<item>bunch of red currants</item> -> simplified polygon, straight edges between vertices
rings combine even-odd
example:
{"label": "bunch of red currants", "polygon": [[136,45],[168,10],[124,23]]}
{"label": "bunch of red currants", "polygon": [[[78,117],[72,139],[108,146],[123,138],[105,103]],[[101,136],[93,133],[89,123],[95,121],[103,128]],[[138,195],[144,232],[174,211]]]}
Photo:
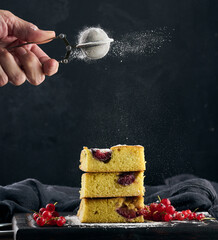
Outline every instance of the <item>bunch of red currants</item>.
{"label": "bunch of red currants", "polygon": [[149,205],[145,205],[145,207],[144,208],[140,210],[140,214],[143,215],[145,220],[159,221],[163,221],[168,222],[172,220],[177,220],[181,221],[186,220],[196,220],[201,221],[205,219],[205,215],[201,213],[199,214],[196,213],[191,211],[192,210],[186,210],[179,212],[172,206],[170,200],[165,198],[166,199],[159,199],[159,203],[152,203]]}
{"label": "bunch of red currants", "polygon": [[65,217],[61,216],[59,216],[59,214],[56,210],[55,212],[55,207],[56,203],[54,204],[50,203],[46,205],[46,208],[40,208],[39,212],[37,213],[36,211],[33,215],[33,218],[36,222],[38,226],[46,226],[44,225],[50,226],[54,226],[56,225],[60,227],[63,226],[66,222],[66,221]]}

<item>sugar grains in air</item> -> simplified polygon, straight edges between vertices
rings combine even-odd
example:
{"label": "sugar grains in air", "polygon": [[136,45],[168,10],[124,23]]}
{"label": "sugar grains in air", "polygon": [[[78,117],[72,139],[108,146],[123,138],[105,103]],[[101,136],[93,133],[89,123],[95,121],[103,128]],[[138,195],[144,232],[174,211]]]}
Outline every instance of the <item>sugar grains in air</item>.
{"label": "sugar grains in air", "polygon": [[81,32],[78,37],[78,42],[76,50],[71,54],[71,59],[90,60],[96,60],[102,58],[108,54],[109,56],[114,57],[122,58],[120,62],[122,63],[124,57],[131,55],[135,55],[142,56],[140,55],[148,56],[155,53],[166,43],[171,41],[171,35],[167,28],[160,28],[153,30],[149,30],[138,32],[133,32],[122,35],[116,37],[115,41],[111,38],[109,38],[107,34],[103,29],[99,28],[91,27],[92,28],[87,28]]}

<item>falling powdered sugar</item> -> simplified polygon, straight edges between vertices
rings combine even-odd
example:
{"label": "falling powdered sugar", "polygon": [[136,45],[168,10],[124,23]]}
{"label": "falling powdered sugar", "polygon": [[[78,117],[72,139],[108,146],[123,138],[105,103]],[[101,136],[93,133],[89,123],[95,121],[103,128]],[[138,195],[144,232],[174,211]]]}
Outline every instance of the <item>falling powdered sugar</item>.
{"label": "falling powdered sugar", "polygon": [[155,53],[166,43],[171,41],[171,33],[166,29],[168,28],[159,28],[155,30],[149,30],[142,32],[138,32],[128,33],[124,35],[119,39],[115,40],[116,41],[112,44],[111,51],[109,54],[118,57],[124,57],[130,55],[150,55]]}
{"label": "falling powdered sugar", "polygon": [[[165,28],[158,28],[153,30],[149,30],[138,32],[132,32],[119,36],[119,34],[111,45],[109,52],[107,55],[111,57],[122,58],[133,55],[136,56],[149,56],[154,54],[158,52],[163,46],[171,41],[171,34],[174,29],[170,30],[168,28],[164,27]],[[90,61],[83,53],[80,49],[76,49],[71,53],[70,57],[70,61],[74,59],[81,60],[88,62]],[[78,38],[81,38],[81,32],[79,36]]]}

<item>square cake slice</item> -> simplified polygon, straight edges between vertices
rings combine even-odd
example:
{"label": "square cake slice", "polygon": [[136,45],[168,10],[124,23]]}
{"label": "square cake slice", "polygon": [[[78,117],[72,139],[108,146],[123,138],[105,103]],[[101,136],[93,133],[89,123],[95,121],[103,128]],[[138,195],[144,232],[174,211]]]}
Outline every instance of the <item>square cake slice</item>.
{"label": "square cake slice", "polygon": [[100,199],[102,198],[96,199],[82,199],[79,210],[77,215],[79,218],[80,222],[85,223],[83,222],[90,223],[112,223],[135,222],[144,222],[143,216],[139,214],[141,209],[144,207],[144,197],[128,197],[126,198],[110,198]]}
{"label": "square cake slice", "polygon": [[144,172],[124,172],[120,173],[84,173],[82,176],[82,185],[80,193],[80,198],[95,198],[116,197],[140,196],[144,196],[144,185],[143,187],[144,179]]}
{"label": "square cake slice", "polygon": [[81,151],[80,160],[80,169],[86,172],[122,172],[139,171],[143,171],[145,170],[144,147],[139,145],[132,146],[126,145],[118,145],[107,149],[101,149],[93,148],[89,149],[86,147]]}

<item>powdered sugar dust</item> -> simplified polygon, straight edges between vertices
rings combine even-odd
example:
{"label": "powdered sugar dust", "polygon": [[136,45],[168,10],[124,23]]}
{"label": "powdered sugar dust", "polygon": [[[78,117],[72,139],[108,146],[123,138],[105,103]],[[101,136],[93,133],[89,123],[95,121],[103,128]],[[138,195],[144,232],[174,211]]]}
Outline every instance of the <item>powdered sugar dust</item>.
{"label": "powdered sugar dust", "polygon": [[[117,37],[111,45],[111,49],[107,55],[110,57],[124,58],[128,56],[134,55],[143,56],[149,56],[154,54],[158,52],[163,46],[171,41],[171,35],[172,29],[171,32],[168,28],[164,27],[160,28],[138,32],[133,32],[122,35]],[[87,61],[88,60],[84,55],[80,49],[76,49],[76,50],[72,52],[70,59],[71,60],[75,59],[79,60],[83,60]],[[80,36],[81,32],[79,35]]]}

